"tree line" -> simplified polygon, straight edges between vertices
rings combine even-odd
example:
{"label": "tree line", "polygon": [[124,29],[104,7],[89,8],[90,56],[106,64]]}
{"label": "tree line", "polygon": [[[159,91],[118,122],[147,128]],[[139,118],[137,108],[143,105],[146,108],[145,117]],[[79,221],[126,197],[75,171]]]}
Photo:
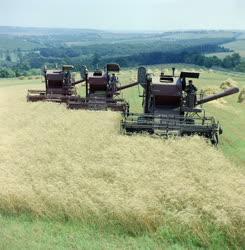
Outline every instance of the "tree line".
{"label": "tree line", "polygon": [[242,70],[242,64],[240,55],[237,53],[233,53],[232,55],[228,55],[223,59],[221,59],[216,56],[206,56],[198,52],[184,51],[176,53],[163,53],[159,51],[158,52],[146,53],[142,53],[135,55],[127,57],[112,58],[115,62],[119,63],[123,66],[127,67],[130,66],[144,65],[165,64],[175,63],[194,64],[199,66],[203,66],[207,68],[220,67],[231,70]]}
{"label": "tree line", "polygon": [[[40,74],[40,70],[45,64],[51,68],[58,67],[64,64],[70,64],[74,65],[76,70],[79,70],[84,63],[86,65],[92,69],[98,66],[103,67],[106,63],[113,62],[118,63],[124,67],[132,67],[142,65],[167,64],[178,63],[193,64],[209,68],[216,67],[220,67],[231,70],[235,70],[245,72],[245,63],[242,62],[239,54],[235,53],[227,56],[223,59],[221,59],[216,56],[207,56],[204,54],[219,52],[230,52],[230,50],[220,46],[217,41],[204,44],[192,45],[198,42],[192,42],[191,45],[187,45],[179,46],[179,44],[175,44],[170,48],[162,48],[162,43],[158,50],[152,51],[148,45],[142,45],[137,47],[135,44],[129,45],[131,44],[103,45],[96,45],[87,46],[85,51],[84,48],[67,48],[63,47],[55,48],[44,48],[37,50],[33,50],[27,53],[22,54],[20,50],[17,51],[17,60],[14,62],[8,52],[7,57],[0,65],[0,78],[34,75],[35,74]],[[117,54],[111,52],[115,50]],[[92,48],[98,48],[95,50]],[[136,53],[131,52],[136,51]]]}

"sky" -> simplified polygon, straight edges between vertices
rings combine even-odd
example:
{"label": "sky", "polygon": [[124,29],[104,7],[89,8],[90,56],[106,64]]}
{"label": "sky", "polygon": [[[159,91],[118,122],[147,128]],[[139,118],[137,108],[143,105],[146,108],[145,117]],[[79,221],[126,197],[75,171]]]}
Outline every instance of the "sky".
{"label": "sky", "polygon": [[0,26],[48,27],[57,28],[57,27],[70,28],[87,28],[109,30],[134,31],[156,31],[198,29],[245,29],[245,0],[146,0],[71,0],[0,0]]}

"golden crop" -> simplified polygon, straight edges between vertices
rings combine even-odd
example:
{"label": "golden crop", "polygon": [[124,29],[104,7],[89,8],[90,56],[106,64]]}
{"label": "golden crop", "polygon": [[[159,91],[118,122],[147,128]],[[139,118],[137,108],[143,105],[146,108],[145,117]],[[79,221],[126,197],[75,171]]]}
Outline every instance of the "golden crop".
{"label": "golden crop", "polygon": [[165,140],[144,135],[126,136],[119,133],[120,114],[111,112],[102,112],[72,111],[66,109],[64,105],[49,103],[27,103],[25,99],[25,88],[20,86],[0,88],[0,211],[12,214],[30,213],[34,216],[46,216],[54,218],[67,218],[83,220],[96,220],[105,223],[115,221],[120,224],[152,229],[164,224],[170,218],[176,219],[180,223],[187,223],[199,220],[206,216],[221,224],[228,224],[234,221],[244,221],[245,215],[245,176],[243,171],[229,162],[218,149],[211,146],[199,137]]}

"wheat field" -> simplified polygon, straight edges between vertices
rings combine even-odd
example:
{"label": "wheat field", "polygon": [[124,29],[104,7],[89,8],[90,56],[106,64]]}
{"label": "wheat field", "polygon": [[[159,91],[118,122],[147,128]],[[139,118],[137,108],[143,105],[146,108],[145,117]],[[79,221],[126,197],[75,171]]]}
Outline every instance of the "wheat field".
{"label": "wheat field", "polygon": [[1,87],[0,96],[0,159],[0,213],[15,214],[28,213],[35,217],[48,217],[56,219],[68,219],[84,221],[96,221],[102,224],[115,222],[130,229],[154,230],[171,220],[175,221],[179,224],[188,224],[197,223],[206,218],[221,226],[226,225],[237,226],[240,231],[245,224],[245,174],[243,169],[237,167],[227,160],[221,152],[199,137],[165,140],[144,135],[127,136],[120,134],[120,114],[111,112],[94,112],[66,110],[64,105],[49,103],[27,103],[25,97],[27,86]]}

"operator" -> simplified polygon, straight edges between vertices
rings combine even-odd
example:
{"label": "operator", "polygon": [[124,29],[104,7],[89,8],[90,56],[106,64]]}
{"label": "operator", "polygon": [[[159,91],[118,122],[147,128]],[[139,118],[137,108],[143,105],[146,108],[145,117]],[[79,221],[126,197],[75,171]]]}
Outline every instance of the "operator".
{"label": "operator", "polygon": [[188,84],[185,89],[185,92],[188,93],[196,93],[197,89],[193,83],[193,82],[194,81],[190,80],[189,79]]}
{"label": "operator", "polygon": [[64,74],[65,82],[66,85],[69,85],[71,77],[71,75],[70,71],[66,71]]}
{"label": "operator", "polygon": [[194,81],[190,80],[189,79],[188,84],[185,89],[185,91],[187,94],[187,106],[188,106],[192,108],[196,105],[196,98],[197,100],[196,95],[197,89],[193,83],[193,82]]}
{"label": "operator", "polygon": [[118,79],[114,73],[113,73],[110,79],[110,86],[113,91],[117,90],[116,89],[116,85],[118,81]]}

